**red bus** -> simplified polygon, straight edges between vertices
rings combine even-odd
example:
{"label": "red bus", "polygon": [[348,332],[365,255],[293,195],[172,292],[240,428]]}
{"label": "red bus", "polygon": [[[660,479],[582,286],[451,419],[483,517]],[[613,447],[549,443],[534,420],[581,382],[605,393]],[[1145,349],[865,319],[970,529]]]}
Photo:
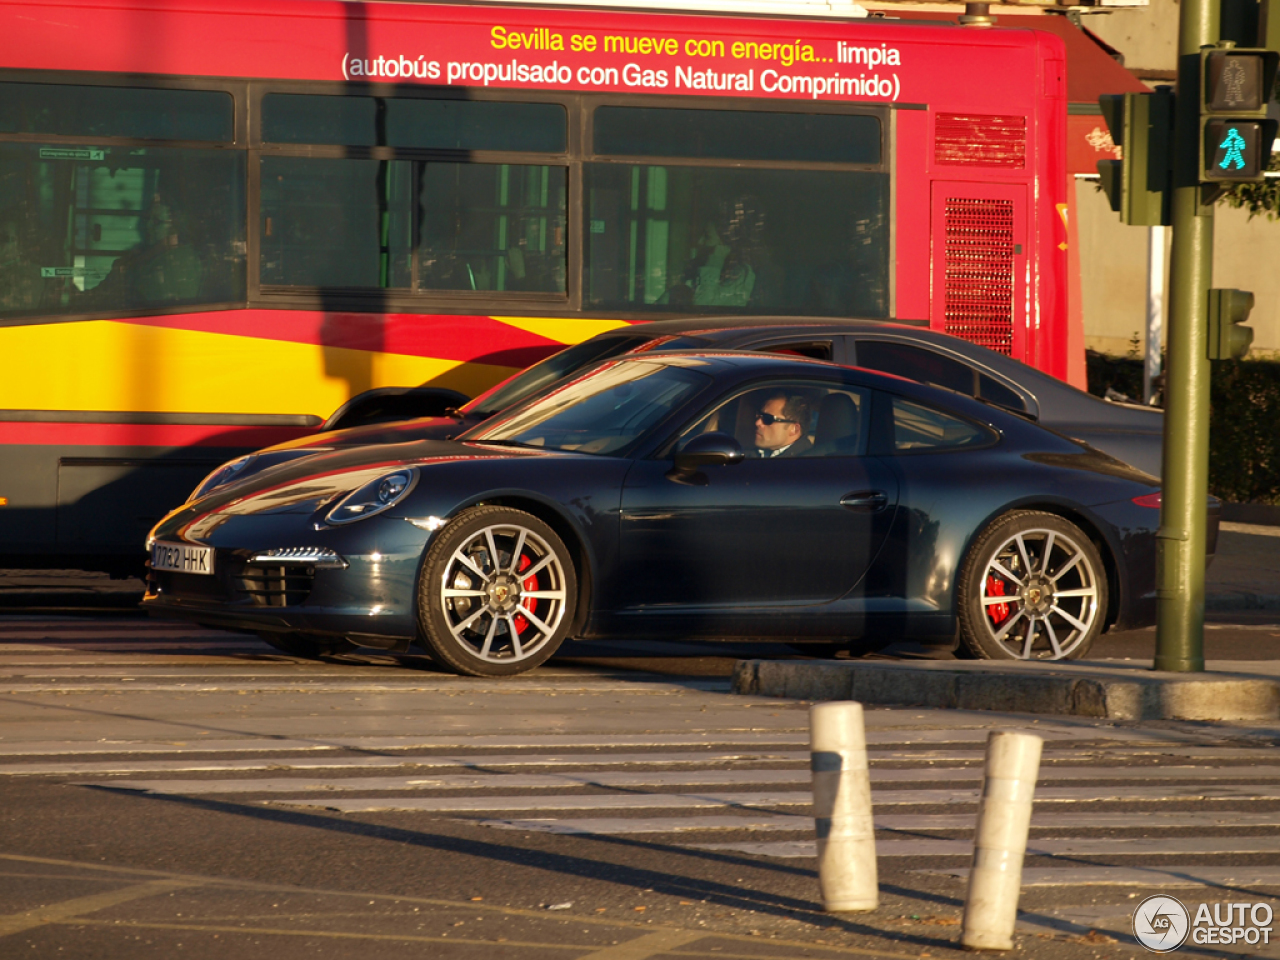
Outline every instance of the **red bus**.
{"label": "red bus", "polygon": [[105,565],[140,556],[145,530],[221,461],[311,430],[350,396],[375,386],[429,383],[472,395],[549,352],[621,323],[692,314],[812,315],[913,320],[969,338],[1060,377],[1066,377],[1065,56],[1060,38],[1033,30],[946,26],[870,18],[848,20],[312,0],[31,0],[0,6],[0,559]]}

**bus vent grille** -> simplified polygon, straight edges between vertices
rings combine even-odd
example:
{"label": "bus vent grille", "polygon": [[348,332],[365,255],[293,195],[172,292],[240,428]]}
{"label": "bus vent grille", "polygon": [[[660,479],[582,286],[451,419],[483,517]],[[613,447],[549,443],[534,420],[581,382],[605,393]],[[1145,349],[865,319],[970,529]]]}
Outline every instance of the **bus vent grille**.
{"label": "bus vent grille", "polygon": [[248,598],[252,605],[274,607],[299,605],[307,600],[313,586],[314,572],[313,568],[285,565],[263,565],[252,564],[244,566],[243,571],[233,580],[237,591]]}
{"label": "bus vent grille", "polygon": [[1007,200],[947,198],[945,211],[945,331],[1006,355],[1012,355],[1014,284],[1014,203]]}
{"label": "bus vent grille", "polygon": [[1020,116],[941,114],[936,117],[935,134],[935,164],[974,166],[1024,167],[1026,158],[1026,119]]}

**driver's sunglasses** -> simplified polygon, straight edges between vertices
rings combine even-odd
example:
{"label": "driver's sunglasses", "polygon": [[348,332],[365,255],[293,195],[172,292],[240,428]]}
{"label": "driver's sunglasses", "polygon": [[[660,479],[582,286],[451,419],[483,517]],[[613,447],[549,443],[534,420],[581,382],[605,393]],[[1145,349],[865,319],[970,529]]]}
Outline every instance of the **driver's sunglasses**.
{"label": "driver's sunglasses", "polygon": [[799,423],[795,420],[777,416],[763,411],[756,412],[755,419],[765,426],[769,426],[778,423]]}

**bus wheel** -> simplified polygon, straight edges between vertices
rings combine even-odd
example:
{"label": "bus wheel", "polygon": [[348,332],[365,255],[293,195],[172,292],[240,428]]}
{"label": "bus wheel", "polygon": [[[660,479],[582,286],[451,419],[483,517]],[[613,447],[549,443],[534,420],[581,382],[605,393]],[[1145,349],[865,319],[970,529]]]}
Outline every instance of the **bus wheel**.
{"label": "bus wheel", "polygon": [[1102,630],[1107,606],[1107,578],[1098,550],[1080,528],[1053,514],[1034,511],[1014,511],[998,519],[978,537],[963,564],[957,586],[958,615],[962,646],[969,655],[982,659],[1060,660],[1082,658]]}
{"label": "bus wheel", "polygon": [[566,546],[550,526],[529,513],[500,506],[481,506],[465,512],[439,532],[429,547],[418,589],[419,628],[425,644],[436,661],[460,674],[493,677],[521,674],[545,662],[565,640],[577,602],[577,574]]}
{"label": "bus wheel", "polygon": [[327,656],[349,652],[357,648],[357,644],[344,638],[336,637],[325,637],[296,633],[274,633],[265,631],[258,634],[261,640],[274,648],[289,655],[307,659],[317,659]]}

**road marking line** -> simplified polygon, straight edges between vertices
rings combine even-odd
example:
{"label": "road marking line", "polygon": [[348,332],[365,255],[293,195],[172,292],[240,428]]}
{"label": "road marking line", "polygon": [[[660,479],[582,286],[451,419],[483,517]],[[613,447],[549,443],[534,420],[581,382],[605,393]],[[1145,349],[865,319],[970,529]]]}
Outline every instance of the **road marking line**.
{"label": "road marking line", "polygon": [[[521,774],[509,773],[424,775],[403,777],[295,778],[273,778],[226,780],[118,780],[83,782],[74,785],[143,792],[159,795],[203,795],[245,793],[301,793],[311,791],[417,791],[467,789],[476,790],[590,787],[678,787],[704,785],[760,785],[809,784],[812,775],[808,769],[759,768],[667,771],[612,771]],[[1224,780],[1259,780],[1280,778],[1280,767],[1041,767],[1039,784],[1058,781],[1143,782],[1182,780],[1197,783]],[[985,771],[977,766],[915,769],[871,768],[870,779],[873,783],[951,782],[981,782]]]}
{"label": "road marking line", "polygon": [[[1152,868],[1095,866],[1091,868],[1036,868],[1022,870],[1022,883],[1024,887],[1115,885],[1120,886],[1142,886],[1157,890],[1169,887],[1198,887],[1261,886],[1272,887],[1280,885],[1280,868],[1264,866],[1231,866],[1225,867],[1187,866]],[[915,872],[967,879],[968,867],[951,870],[924,870]]]}
{"label": "road marking line", "polygon": [[[490,819],[474,821],[479,825],[498,829],[570,835],[619,835],[727,830],[744,830],[754,832],[780,832],[813,831],[812,818],[797,814],[714,816],[691,814],[684,817]],[[1139,811],[1128,814],[1086,814],[1054,813],[1032,821],[1031,830],[1088,827],[1102,829],[1160,829],[1206,827],[1230,828],[1266,826],[1280,826],[1280,811],[1257,813],[1226,811],[1163,813]],[[907,814],[875,816],[875,829],[883,831],[906,831],[955,830],[973,832],[976,822],[975,814]]]}
{"label": "road marking line", "polygon": [[662,930],[619,944],[609,946],[580,956],[577,960],[647,960],[656,955],[670,952],[672,948],[679,947],[707,937],[707,933],[700,933],[684,930]]}
{"label": "road marking line", "polygon": [[[1179,837],[1103,838],[1055,838],[1030,840],[1026,852],[1027,856],[1057,857],[1114,856],[1144,856],[1257,854],[1280,853],[1280,837],[1233,837],[1202,838]],[[973,840],[943,839],[902,840],[879,837],[876,844],[876,854],[879,859],[921,857],[972,856]],[[811,840],[692,844],[692,848],[720,852],[735,852],[778,858],[817,858],[816,842]]]}
{"label": "road marking line", "polygon": [[510,948],[528,948],[544,950],[578,951],[591,948],[585,945],[509,940],[498,941],[492,938],[472,939],[461,937],[437,937],[422,935],[377,933],[358,931],[335,931],[318,929],[314,927],[296,928],[256,927],[193,923],[168,923],[157,921],[106,921],[86,919],[69,919],[59,922],[63,925],[78,926],[108,926],[114,928],[146,929],[291,937],[301,937],[340,940],[361,940],[379,942],[406,942],[471,945],[484,945],[493,949]]}
{"label": "road marking line", "polygon": [[[733,806],[749,808],[779,806],[807,806],[811,801],[810,791],[779,790],[775,792],[710,792],[691,794],[665,794],[657,793],[512,796],[313,798],[260,800],[264,804],[352,813],[396,811],[413,812],[470,812],[682,808]],[[1112,787],[1036,788],[1035,804],[1114,801],[1143,802],[1280,799],[1280,784],[1255,785],[1203,785],[1191,783],[1149,788],[1137,784]],[[875,792],[872,799],[876,807],[911,805],[977,804],[981,790],[976,787],[968,789],[922,789]]]}
{"label": "road marking line", "polygon": [[67,922],[77,917],[138,899],[155,896],[199,885],[196,881],[164,879],[146,882],[98,894],[87,896],[0,917],[0,937],[7,936],[26,930],[50,924]]}

